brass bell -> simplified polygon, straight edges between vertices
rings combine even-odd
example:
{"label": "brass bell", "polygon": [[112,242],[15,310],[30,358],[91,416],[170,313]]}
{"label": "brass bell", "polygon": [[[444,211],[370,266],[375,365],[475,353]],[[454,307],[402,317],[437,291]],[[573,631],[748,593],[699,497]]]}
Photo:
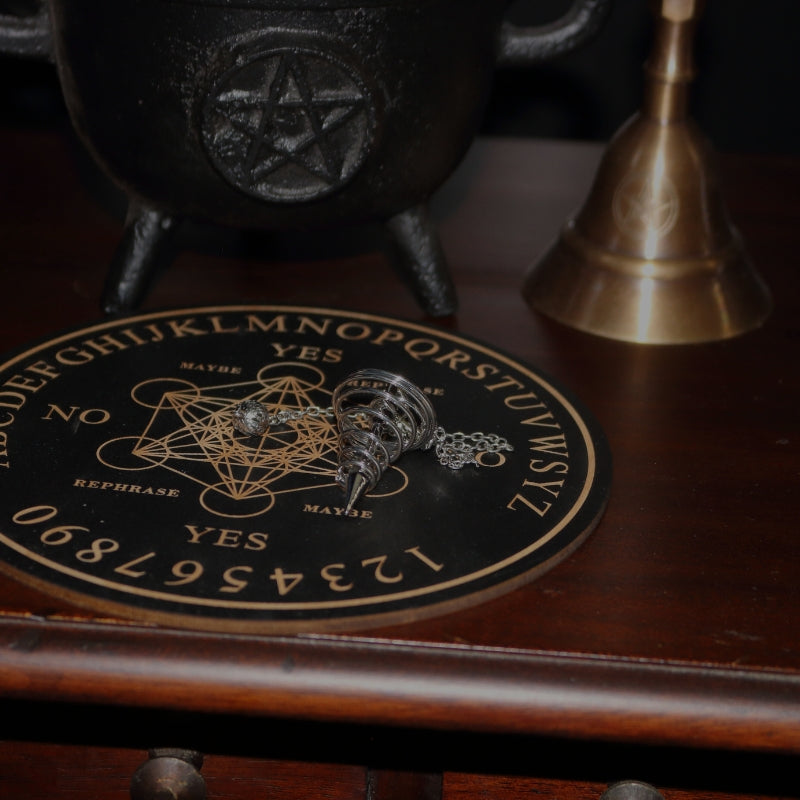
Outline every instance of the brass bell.
{"label": "brass bell", "polygon": [[575,328],[615,339],[651,344],[692,343],[725,339],[761,325],[771,309],[770,293],[745,253],[740,235],[730,221],[716,174],[714,150],[688,114],[688,87],[694,75],[692,44],[703,3],[698,0],[662,0],[652,4],[656,18],[655,43],[645,67],[646,86],[643,107],[615,134],[603,156],[588,197],[576,216],[568,221],[554,245],[528,270],[522,292],[529,306]]}

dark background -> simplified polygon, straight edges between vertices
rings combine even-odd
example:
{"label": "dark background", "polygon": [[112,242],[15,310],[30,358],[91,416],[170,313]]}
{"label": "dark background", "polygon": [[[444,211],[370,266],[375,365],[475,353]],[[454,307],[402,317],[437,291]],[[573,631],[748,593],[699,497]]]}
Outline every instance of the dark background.
{"label": "dark background", "polygon": [[[718,150],[726,152],[800,153],[800,89],[798,45],[800,38],[800,0],[708,0],[695,44],[698,75],[692,87],[693,115]],[[651,45],[652,17],[647,0],[615,0],[611,15],[601,34],[581,51],[531,69],[499,70],[482,132],[491,134],[605,141],[639,106],[642,89],[642,66]],[[0,57],[0,124],[49,125],[62,123],[64,116],[53,65]],[[531,25],[555,18],[568,5],[567,0],[519,0],[511,6],[510,17],[513,21]],[[0,0],[0,11],[22,12],[36,0]]]}
{"label": "dark background", "polygon": [[[717,148],[722,151],[800,153],[800,0],[707,0],[694,46],[698,73],[692,87],[692,114]],[[648,0],[614,0],[611,14],[601,34],[582,50],[533,70],[498,73],[486,129],[498,133],[605,140],[639,107],[642,88],[642,66],[652,43],[653,18]],[[520,0],[511,8],[512,21],[530,22],[554,17],[567,4],[562,0]]]}

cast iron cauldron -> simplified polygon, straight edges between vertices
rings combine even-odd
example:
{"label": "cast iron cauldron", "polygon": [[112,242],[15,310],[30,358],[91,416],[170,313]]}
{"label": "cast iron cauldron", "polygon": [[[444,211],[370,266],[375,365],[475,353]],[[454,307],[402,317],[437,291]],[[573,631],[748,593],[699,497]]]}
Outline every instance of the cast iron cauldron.
{"label": "cast iron cauldron", "polygon": [[141,299],[159,247],[180,218],[190,216],[235,226],[271,229],[310,228],[378,220],[386,223],[402,272],[424,309],[435,316],[453,312],[456,297],[426,206],[427,198],[453,170],[474,137],[497,63],[530,64],[572,49],[597,30],[611,0],[575,0],[567,15],[546,28],[516,28],[503,20],[511,0],[43,0],[40,11],[29,19],[0,14],[0,51],[54,59],[73,124],[96,160],[124,190],[130,202],[125,231],[109,275],[103,306],[110,311],[129,309]]}

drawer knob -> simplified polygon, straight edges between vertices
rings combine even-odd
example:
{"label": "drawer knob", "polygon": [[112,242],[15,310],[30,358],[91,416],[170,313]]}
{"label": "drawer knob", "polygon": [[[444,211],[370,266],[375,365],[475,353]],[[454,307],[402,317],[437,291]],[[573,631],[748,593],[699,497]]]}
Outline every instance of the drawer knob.
{"label": "drawer knob", "polygon": [[652,786],[646,783],[632,780],[628,780],[612,784],[601,796],[600,800],[664,800],[663,796]]}
{"label": "drawer knob", "polygon": [[131,781],[130,792],[131,800],[206,800],[206,787],[205,782],[199,770],[203,762],[203,755],[194,751],[166,748],[149,750],[149,758],[135,772]]}

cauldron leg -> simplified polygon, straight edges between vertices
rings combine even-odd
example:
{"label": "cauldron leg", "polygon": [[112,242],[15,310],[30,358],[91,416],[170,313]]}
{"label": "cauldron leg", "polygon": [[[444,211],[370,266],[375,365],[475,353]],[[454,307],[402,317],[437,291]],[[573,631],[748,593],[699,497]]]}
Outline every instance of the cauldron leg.
{"label": "cauldron leg", "polygon": [[110,266],[102,302],[103,310],[109,314],[124,312],[138,305],[145,293],[151,276],[159,262],[159,252],[177,226],[177,219],[132,198],[129,205],[123,234]]}
{"label": "cauldron leg", "polygon": [[423,204],[404,211],[388,220],[386,226],[389,233],[394,265],[402,278],[409,286],[423,310],[436,318],[455,313],[457,306],[456,293],[435,226],[429,216],[427,206]]}

